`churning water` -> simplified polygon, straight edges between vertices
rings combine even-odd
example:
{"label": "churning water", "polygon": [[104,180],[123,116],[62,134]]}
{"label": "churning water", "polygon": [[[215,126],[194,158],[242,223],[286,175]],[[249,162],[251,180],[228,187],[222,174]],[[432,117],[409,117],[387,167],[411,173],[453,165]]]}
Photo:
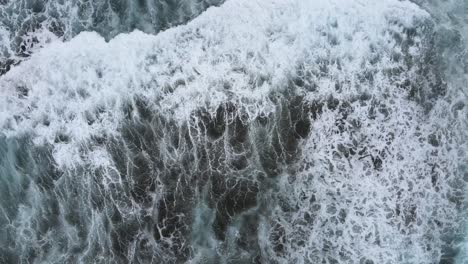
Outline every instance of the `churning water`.
{"label": "churning water", "polygon": [[452,263],[468,263],[468,109],[468,2],[461,0],[163,0],[0,0],[0,263],[360,263]]}

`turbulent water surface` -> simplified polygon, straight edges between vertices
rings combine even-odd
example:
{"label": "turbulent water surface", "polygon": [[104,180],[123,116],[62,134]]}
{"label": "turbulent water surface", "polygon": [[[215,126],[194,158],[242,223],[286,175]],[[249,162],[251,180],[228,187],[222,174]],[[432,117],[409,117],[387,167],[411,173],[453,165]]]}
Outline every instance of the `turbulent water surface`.
{"label": "turbulent water surface", "polygon": [[468,262],[468,205],[466,201],[468,178],[468,2],[461,0],[226,0],[0,0],[0,263],[357,263],[361,264],[412,263],[463,264]]}

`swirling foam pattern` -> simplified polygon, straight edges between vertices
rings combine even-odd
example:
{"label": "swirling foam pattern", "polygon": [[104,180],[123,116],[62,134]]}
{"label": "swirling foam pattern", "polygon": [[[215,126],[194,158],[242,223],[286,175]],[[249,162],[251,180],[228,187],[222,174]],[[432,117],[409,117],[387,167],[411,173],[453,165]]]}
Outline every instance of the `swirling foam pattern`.
{"label": "swirling foam pattern", "polygon": [[429,2],[414,3],[395,0],[230,0],[218,7],[212,7],[188,23],[152,35],[138,31],[120,34],[112,38],[93,32],[83,32],[66,41],[44,32],[48,40],[29,57],[0,77],[0,246],[0,257],[4,263],[449,263],[466,261],[463,246],[466,229],[467,132],[466,89],[448,71],[451,59],[442,55],[461,48],[442,48],[439,18]]}

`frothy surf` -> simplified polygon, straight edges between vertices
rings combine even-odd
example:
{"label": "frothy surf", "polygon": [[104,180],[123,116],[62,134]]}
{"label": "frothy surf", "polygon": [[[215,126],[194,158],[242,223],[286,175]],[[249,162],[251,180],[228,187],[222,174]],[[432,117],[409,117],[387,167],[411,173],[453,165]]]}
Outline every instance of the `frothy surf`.
{"label": "frothy surf", "polygon": [[50,36],[48,43],[0,77],[0,145],[1,215],[0,257],[6,262],[63,263],[371,263],[450,263],[457,259],[462,264],[466,182],[466,89],[455,85],[442,66],[447,60],[440,51],[439,25],[429,6],[396,0],[322,1],[233,0],[209,9],[185,25],[174,27],[153,35],[137,31],[121,34],[107,41],[96,32],[83,32],[65,42]]}

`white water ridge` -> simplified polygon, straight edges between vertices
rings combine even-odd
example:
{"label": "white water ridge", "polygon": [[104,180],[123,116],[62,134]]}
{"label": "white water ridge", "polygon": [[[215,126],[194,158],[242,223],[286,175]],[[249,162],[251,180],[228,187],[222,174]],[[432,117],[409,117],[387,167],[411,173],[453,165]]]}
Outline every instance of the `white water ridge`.
{"label": "white water ridge", "polygon": [[[465,199],[468,176],[466,142],[468,119],[464,66],[459,54],[466,54],[462,44],[444,46],[444,38],[452,37],[465,44],[463,22],[448,26],[440,21],[448,21],[430,1],[312,0],[229,0],[217,7],[211,7],[188,23],[157,33],[161,28],[102,36],[95,32],[81,32],[68,40],[46,30],[37,34],[48,40],[0,77],[0,263],[440,263],[466,263],[467,206]],[[114,32],[127,32],[119,23]],[[114,24],[106,22],[100,33]]]}

